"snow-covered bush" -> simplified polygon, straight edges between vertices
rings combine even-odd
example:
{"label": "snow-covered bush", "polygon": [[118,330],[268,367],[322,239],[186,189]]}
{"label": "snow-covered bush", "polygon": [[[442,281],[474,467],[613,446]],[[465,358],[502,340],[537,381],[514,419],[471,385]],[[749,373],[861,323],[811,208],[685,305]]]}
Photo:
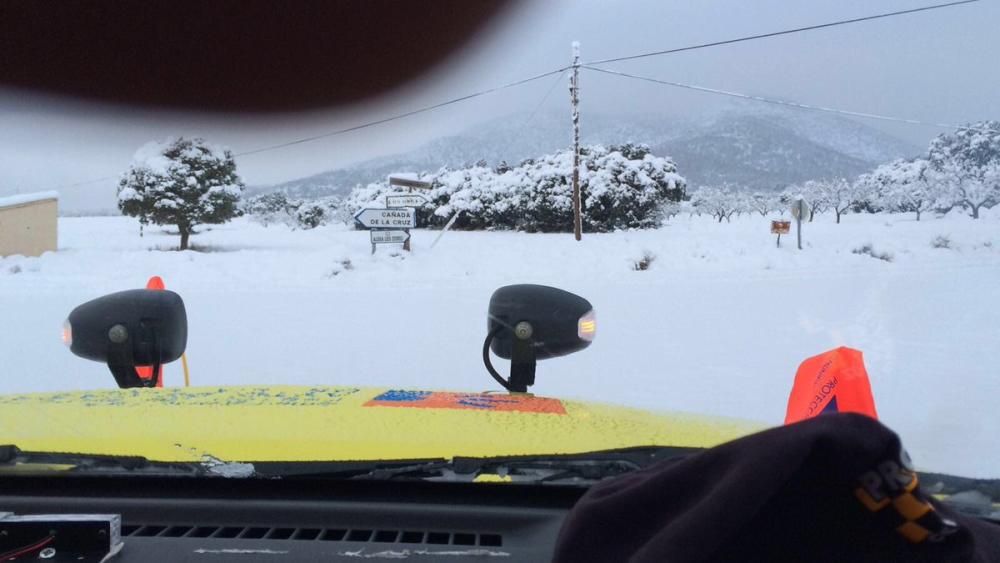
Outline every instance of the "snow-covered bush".
{"label": "snow-covered bush", "polygon": [[655,255],[648,251],[644,251],[642,255],[639,259],[634,262],[633,269],[636,271],[644,271],[648,270],[655,259]]}
{"label": "snow-covered bush", "polygon": [[299,227],[307,230],[315,228],[323,224],[327,213],[327,207],[317,202],[306,202],[299,205],[295,214],[296,222]]}
{"label": "snow-covered bush", "polygon": [[893,255],[888,252],[876,250],[870,242],[863,245],[852,250],[852,254],[865,255],[887,262],[893,262]]}
{"label": "snow-covered bush", "polygon": [[181,236],[180,250],[188,249],[188,238],[197,224],[221,224],[238,215],[238,205],[244,186],[237,174],[235,162],[230,151],[207,143],[203,139],[170,138],[162,142],[149,142],[137,151],[129,168],[120,178],[118,190],[118,208],[126,215],[138,217],[142,224],[176,225]]}
{"label": "snow-covered bush", "polygon": [[288,225],[292,224],[298,205],[294,200],[290,200],[284,192],[274,192],[248,198],[244,202],[242,206],[243,213],[253,221],[266,227],[272,224],[283,224]]}
{"label": "snow-covered bush", "polygon": [[950,237],[943,235],[937,235],[931,242],[932,248],[941,249],[947,249],[951,248],[951,242]]}
{"label": "snow-covered bush", "polygon": [[[572,152],[567,150],[535,159],[527,159],[514,168],[506,164],[491,169],[481,162],[474,166],[455,170],[444,168],[436,172],[421,175],[420,179],[431,183],[432,189],[420,192],[431,199],[431,205],[417,210],[418,223],[441,227],[455,214],[459,213],[453,229],[513,229],[531,232],[556,232],[572,230]],[[625,145],[617,147],[589,146],[581,150],[580,182],[584,230],[592,232],[605,232],[619,229],[656,227],[660,224],[664,203],[683,200],[686,185],[670,158],[653,156],[643,145]],[[399,192],[386,181],[355,188],[343,205],[353,213],[364,207],[384,207],[384,195]]]}
{"label": "snow-covered bush", "polygon": [[344,212],[342,199],[332,196],[309,201],[303,201],[291,199],[283,192],[274,192],[249,198],[243,203],[242,212],[253,221],[265,226],[273,224],[282,224],[293,228],[310,229],[335,221],[348,222],[352,218]]}
{"label": "snow-covered bush", "polygon": [[663,204],[669,201],[678,202],[685,196],[685,179],[678,175],[674,163],[669,159],[653,156],[647,146],[627,144],[619,147],[611,147],[605,154],[602,147],[591,147],[584,159],[588,173],[585,179],[581,179],[585,224],[592,230],[611,230],[627,228],[649,228],[658,226],[662,219],[660,211]]}

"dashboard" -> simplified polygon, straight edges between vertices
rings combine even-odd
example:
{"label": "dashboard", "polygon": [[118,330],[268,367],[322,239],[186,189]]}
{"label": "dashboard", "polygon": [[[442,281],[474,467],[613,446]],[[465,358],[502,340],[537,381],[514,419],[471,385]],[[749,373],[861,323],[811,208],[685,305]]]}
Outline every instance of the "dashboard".
{"label": "dashboard", "polygon": [[337,481],[317,479],[262,479],[17,476],[0,479],[0,512],[27,514],[120,514],[123,549],[112,561],[131,562],[168,561],[210,563],[216,561],[350,561],[369,560],[456,561],[501,558],[511,561],[550,561],[563,519],[585,490],[581,487],[396,481]]}

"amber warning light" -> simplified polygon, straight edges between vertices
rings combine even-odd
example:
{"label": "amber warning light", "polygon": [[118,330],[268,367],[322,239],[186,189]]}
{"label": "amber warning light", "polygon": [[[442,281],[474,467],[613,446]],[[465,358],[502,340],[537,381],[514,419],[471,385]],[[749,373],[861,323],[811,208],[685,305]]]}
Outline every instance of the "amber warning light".
{"label": "amber warning light", "polygon": [[595,312],[591,310],[578,320],[578,337],[582,340],[589,341],[593,341],[596,335],[596,317]]}
{"label": "amber warning light", "polygon": [[64,344],[68,347],[72,347],[72,326],[68,319],[63,322],[61,334],[61,338]]}
{"label": "amber warning light", "polygon": [[[512,393],[525,393],[535,382],[536,361],[567,355],[582,350],[590,345],[596,335],[596,320],[593,307],[586,299],[558,288],[531,284],[520,284],[502,287],[496,290],[491,298],[488,311],[487,335],[483,347],[483,360],[487,370],[498,383]],[[511,360],[510,376],[505,379],[495,369],[489,356],[491,349],[498,357]]]}

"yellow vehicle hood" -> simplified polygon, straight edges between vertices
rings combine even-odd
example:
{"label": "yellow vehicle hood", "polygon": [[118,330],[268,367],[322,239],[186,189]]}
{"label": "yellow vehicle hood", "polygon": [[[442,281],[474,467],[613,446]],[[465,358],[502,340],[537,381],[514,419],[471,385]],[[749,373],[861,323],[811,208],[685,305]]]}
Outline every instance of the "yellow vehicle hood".
{"label": "yellow vehicle hood", "polygon": [[504,393],[464,393],[352,387],[242,386],[220,387],[106,390],[0,396],[0,444],[14,444],[23,451],[142,456],[154,461],[201,461],[207,456],[229,462],[391,460],[575,453],[638,446],[709,447],[759,430],[761,425],[734,420],[684,414],[656,414],[636,409],[600,404]]}

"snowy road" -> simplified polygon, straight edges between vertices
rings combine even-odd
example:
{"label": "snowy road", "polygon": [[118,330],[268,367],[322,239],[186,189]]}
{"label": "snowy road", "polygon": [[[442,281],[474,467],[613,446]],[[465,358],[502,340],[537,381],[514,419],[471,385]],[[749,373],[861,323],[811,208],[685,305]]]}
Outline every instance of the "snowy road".
{"label": "snowy road", "polygon": [[[189,357],[194,385],[250,383],[360,384],[476,390],[496,387],[480,363],[487,302],[494,288],[504,284],[526,282],[555,285],[587,297],[598,311],[598,339],[586,352],[540,363],[534,393],[611,402],[658,410],[684,410],[781,423],[794,371],[803,358],[843,344],[863,350],[882,420],[901,433],[919,467],[968,475],[1000,477],[1000,411],[995,406],[1000,384],[1000,213],[975,222],[960,216],[914,222],[911,216],[847,216],[841,226],[824,216],[806,227],[807,250],[776,249],[766,221],[756,215],[720,225],[704,218],[679,218],[660,230],[587,236],[578,244],[570,236],[505,233],[448,233],[434,250],[426,248],[437,233],[415,231],[413,255],[404,257],[384,246],[372,258],[365,233],[331,227],[295,232],[238,221],[192,238],[212,252],[159,252],[148,248],[177,245],[176,237],[153,230],[140,240],[135,220],[119,218],[61,219],[60,252],[38,258],[0,257],[0,328],[1,393],[112,387],[114,382],[103,366],[74,358],[58,340],[59,325],[74,305],[108,292],[141,286],[149,275],[158,274],[187,301],[190,326]],[[850,252],[868,243],[892,256],[892,263]],[[633,263],[649,252],[655,258],[649,271],[633,271]],[[932,248],[930,241],[939,234],[951,237],[951,249]],[[166,384],[180,384],[180,369],[168,366]]]}

